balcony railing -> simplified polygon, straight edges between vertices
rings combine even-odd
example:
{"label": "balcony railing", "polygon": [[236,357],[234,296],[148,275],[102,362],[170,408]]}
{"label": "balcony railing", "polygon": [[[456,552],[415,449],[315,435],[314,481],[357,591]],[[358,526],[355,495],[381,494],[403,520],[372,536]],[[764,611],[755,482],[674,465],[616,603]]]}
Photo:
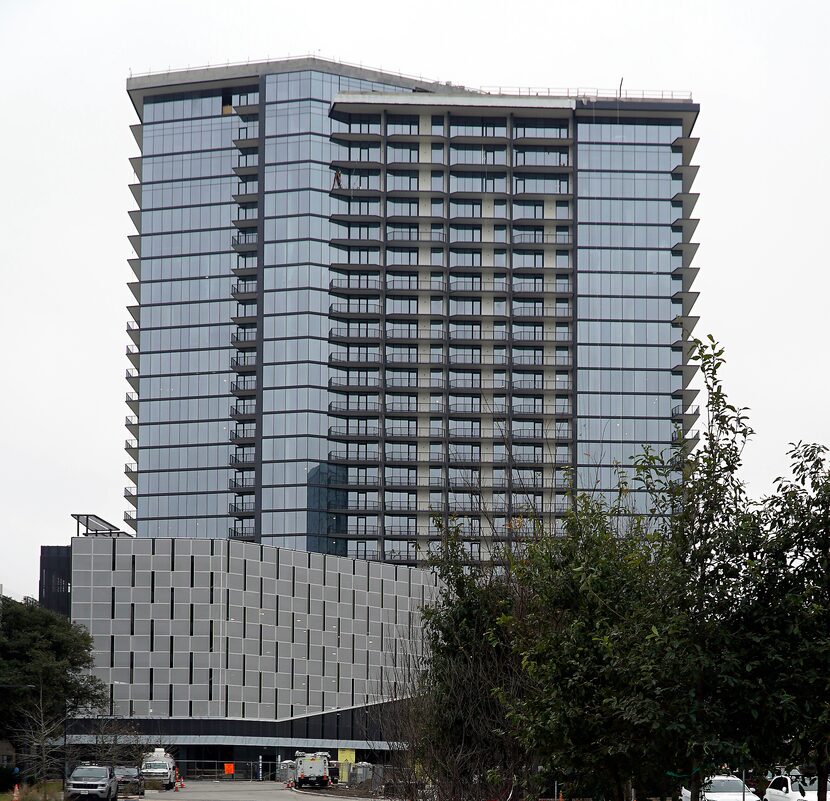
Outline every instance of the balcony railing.
{"label": "balcony railing", "polygon": [[380,452],[376,450],[360,451],[350,451],[347,449],[336,449],[329,451],[328,457],[330,461],[353,461],[357,463],[365,461],[378,461],[380,458]]}
{"label": "balcony railing", "polygon": [[332,338],[372,339],[381,338],[381,329],[376,327],[364,329],[352,329],[345,327],[330,328],[329,335]]}
{"label": "balcony railing", "polygon": [[512,315],[516,317],[568,317],[572,316],[572,310],[570,306],[560,305],[556,306],[549,306],[545,307],[541,306],[514,306],[512,310]]}
{"label": "balcony railing", "polygon": [[232,393],[248,393],[255,392],[257,388],[257,382],[255,376],[246,376],[231,382],[230,387]]}
{"label": "balcony railing", "polygon": [[330,280],[330,289],[367,289],[378,290],[382,287],[383,283],[379,278],[341,278]]}
{"label": "balcony railing", "polygon": [[237,452],[239,453],[234,453],[229,456],[229,465],[244,465],[249,466],[255,464],[255,454],[252,452]]}
{"label": "balcony railing", "polygon": [[380,315],[383,307],[379,304],[360,304],[354,305],[346,302],[330,303],[329,313],[346,314],[354,315],[365,314]]}
{"label": "balcony railing", "polygon": [[231,417],[242,417],[251,416],[256,414],[256,403],[254,401],[238,403],[231,407],[230,414],[231,412]]}
{"label": "balcony railing", "polygon": [[568,245],[572,243],[572,237],[570,232],[542,233],[540,232],[514,232],[512,238],[513,244],[547,244]]}
{"label": "balcony railing", "polygon": [[235,502],[230,502],[228,508],[229,515],[251,514],[255,512],[255,501],[237,501]]}
{"label": "balcony railing", "polygon": [[251,491],[256,488],[255,477],[252,475],[243,475],[242,477],[229,479],[228,486],[229,490],[234,491],[239,491],[243,492],[247,491]]}
{"label": "balcony railing", "polygon": [[255,369],[257,365],[257,356],[255,352],[246,352],[239,355],[232,357],[230,361],[230,368],[237,371],[247,371]]}
{"label": "balcony railing", "polygon": [[444,242],[446,238],[446,233],[442,230],[405,230],[387,230],[386,237],[388,241],[425,241]]}
{"label": "balcony railing", "polygon": [[364,388],[377,387],[381,386],[381,378],[360,376],[353,377],[330,377],[328,384],[330,388]]}
{"label": "balcony railing", "polygon": [[249,232],[241,232],[232,236],[231,244],[234,248],[243,249],[252,249],[256,247],[258,243],[258,234],[254,230]]}
{"label": "balcony railing", "polygon": [[343,412],[376,412],[380,410],[381,406],[380,401],[371,401],[360,403],[351,403],[348,401],[344,400],[342,401],[331,401],[329,404],[329,411],[334,412],[342,411]]}
{"label": "balcony railing", "polygon": [[256,526],[253,524],[250,525],[229,527],[229,538],[234,539],[256,539]]}
{"label": "balcony railing", "polygon": [[248,439],[254,439],[256,436],[256,430],[255,426],[251,425],[249,426],[242,426],[230,431],[229,436],[229,440],[232,442]]}

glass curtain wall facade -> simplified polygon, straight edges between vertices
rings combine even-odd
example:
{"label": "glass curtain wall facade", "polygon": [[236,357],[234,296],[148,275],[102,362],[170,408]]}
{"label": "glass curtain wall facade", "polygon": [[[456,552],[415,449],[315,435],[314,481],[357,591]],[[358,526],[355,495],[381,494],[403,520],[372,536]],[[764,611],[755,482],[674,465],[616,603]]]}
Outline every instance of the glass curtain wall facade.
{"label": "glass curtain wall facade", "polygon": [[646,446],[657,452],[668,450],[680,435],[676,424],[684,418],[684,342],[692,324],[686,315],[684,256],[694,198],[684,194],[684,128],[682,119],[619,119],[593,115],[577,119],[578,316],[577,331],[577,461],[578,487],[612,497],[620,479],[631,480],[631,461]]}
{"label": "glass curtain wall facade", "polygon": [[694,279],[692,130],[698,107],[689,99],[627,100],[489,95],[312,59],[131,78],[130,92],[142,122],[133,128],[143,156],[133,161],[140,182],[131,187],[138,202],[134,293],[140,303],[130,309],[131,454],[128,520],[142,536],[234,537],[325,553],[408,562],[423,560],[439,542],[434,517],[459,524],[470,559],[489,558],[494,543],[523,536],[535,521],[554,532],[573,488],[609,493],[643,443],[662,449],[689,430],[695,418],[687,357]]}
{"label": "glass curtain wall facade", "polygon": [[140,209],[131,214],[138,233],[130,239],[137,255],[130,263],[138,280],[130,285],[138,304],[129,308],[129,429],[126,497],[135,508],[124,517],[140,536],[234,537],[317,551],[328,532],[328,269],[331,142],[329,100],[340,91],[411,91],[422,83],[406,79],[374,80],[376,74],[365,69],[365,77],[335,74],[336,65],[307,59],[236,70],[223,68],[133,79],[127,84],[141,122],[132,128],[142,156],[131,160],[138,181],[130,187]]}

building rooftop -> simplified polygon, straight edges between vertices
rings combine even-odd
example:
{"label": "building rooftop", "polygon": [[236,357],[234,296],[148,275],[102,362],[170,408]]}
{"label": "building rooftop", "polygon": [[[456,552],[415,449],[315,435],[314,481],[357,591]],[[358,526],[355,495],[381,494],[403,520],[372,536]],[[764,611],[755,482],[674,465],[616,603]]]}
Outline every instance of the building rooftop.
{"label": "building rooftop", "polygon": [[[642,103],[693,104],[692,93],[688,91],[579,88],[518,87],[492,86],[473,88],[447,81],[438,81],[383,69],[379,69],[314,55],[304,55],[283,58],[200,66],[130,74],[127,80],[127,90],[137,109],[144,95],[157,93],[169,87],[186,85],[194,91],[236,85],[241,81],[258,79],[261,75],[310,70],[332,73],[369,81],[389,83],[410,88],[416,93],[421,92],[451,96],[458,100],[460,96],[484,98],[499,97],[500,103],[489,102],[482,105],[529,105],[528,98],[562,99],[571,101],[566,107],[581,103],[613,102]],[[524,97],[524,102],[509,102]]]}

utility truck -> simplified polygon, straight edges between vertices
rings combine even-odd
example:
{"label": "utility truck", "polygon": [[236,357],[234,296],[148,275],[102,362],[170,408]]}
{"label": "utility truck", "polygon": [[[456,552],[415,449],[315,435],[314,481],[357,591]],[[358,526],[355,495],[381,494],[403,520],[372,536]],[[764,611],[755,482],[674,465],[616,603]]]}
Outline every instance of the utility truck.
{"label": "utility truck", "polygon": [[163,748],[157,748],[144,756],[141,768],[142,773],[146,779],[160,781],[165,790],[172,789],[175,784],[176,778],[176,768],[174,759],[170,754],[165,752]]}
{"label": "utility truck", "polygon": [[308,786],[323,787],[328,787],[331,781],[329,768],[330,754],[322,751],[309,754],[298,750],[295,754],[296,766],[296,786],[300,788]]}

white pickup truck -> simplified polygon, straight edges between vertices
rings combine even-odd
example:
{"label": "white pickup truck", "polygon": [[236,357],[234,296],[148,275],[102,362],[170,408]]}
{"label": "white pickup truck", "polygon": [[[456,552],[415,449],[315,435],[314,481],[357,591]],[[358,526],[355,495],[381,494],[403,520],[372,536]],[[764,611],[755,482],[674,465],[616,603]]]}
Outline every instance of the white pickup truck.
{"label": "white pickup truck", "polygon": [[173,789],[176,779],[176,769],[175,762],[172,756],[165,752],[163,748],[156,748],[154,751],[145,755],[142,762],[141,771],[146,779],[160,781],[165,790]]}

